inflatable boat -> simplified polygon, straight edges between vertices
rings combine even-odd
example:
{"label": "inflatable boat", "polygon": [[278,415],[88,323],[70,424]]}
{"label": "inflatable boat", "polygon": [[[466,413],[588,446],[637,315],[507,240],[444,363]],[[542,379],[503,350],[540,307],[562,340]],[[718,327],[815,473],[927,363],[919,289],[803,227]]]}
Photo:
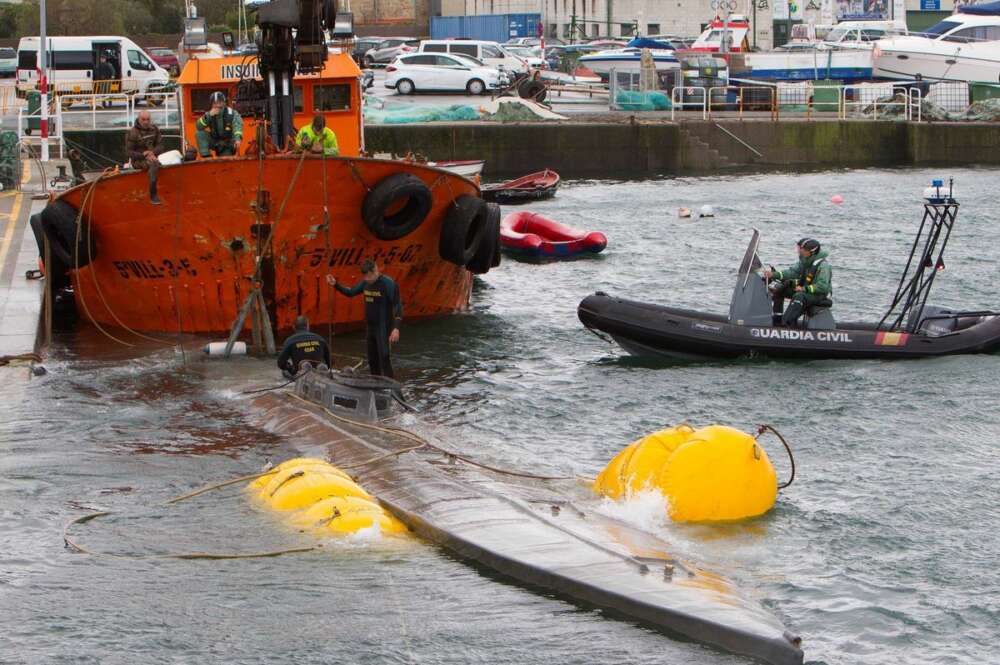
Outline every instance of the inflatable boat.
{"label": "inflatable boat", "polygon": [[526,212],[515,212],[506,216],[501,223],[500,240],[502,249],[513,255],[530,259],[562,259],[600,253],[607,245],[607,238],[603,233],[583,231],[560,223],[536,213]]}
{"label": "inflatable boat", "polygon": [[292,390],[262,394],[254,399],[253,422],[312,451],[324,450],[332,463],[350,472],[352,479],[414,533],[451,551],[457,557],[480,565],[529,588],[602,609],[702,644],[777,665],[799,665],[804,661],[800,637],[788,631],[774,615],[754,599],[742,595],[726,578],[670,554],[671,546],[660,537],[599,513],[600,500],[574,478],[538,476],[480,465],[433,440],[394,426],[400,411],[399,384],[379,377],[354,377],[319,366],[299,378]]}
{"label": "inflatable boat", "polygon": [[674,358],[763,356],[790,358],[839,359],[913,358],[957,354],[988,353],[1000,349],[1000,313],[988,310],[960,311],[926,304],[936,274],[944,267],[943,253],[957,216],[958,203],[950,196],[950,187],[946,196],[928,196],[923,220],[890,310],[877,322],[836,322],[829,300],[807,309],[794,327],[778,326],[773,323],[772,302],[757,254],[759,233],[755,230],[739,271],[728,315],[705,313],[618,298],[599,292],[584,299],[577,308],[580,321],[590,330],[608,335],[632,355]]}
{"label": "inflatable boat", "polygon": [[507,182],[485,185],[481,186],[481,195],[484,200],[504,204],[513,204],[546,199],[554,197],[560,183],[560,176],[552,170],[546,169],[544,171],[530,174]]}

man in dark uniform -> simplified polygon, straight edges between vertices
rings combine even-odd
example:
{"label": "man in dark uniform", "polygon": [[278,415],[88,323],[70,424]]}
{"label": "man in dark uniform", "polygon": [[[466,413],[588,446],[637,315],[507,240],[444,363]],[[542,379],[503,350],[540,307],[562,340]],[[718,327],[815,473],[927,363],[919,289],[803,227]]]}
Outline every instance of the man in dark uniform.
{"label": "man in dark uniform", "polygon": [[213,153],[217,157],[238,155],[243,135],[243,123],[240,114],[234,109],[228,106],[226,96],[221,92],[213,92],[210,98],[211,109],[202,116],[196,123],[196,141],[199,153],[202,158],[211,157]]}
{"label": "man in dark uniform", "polygon": [[[805,309],[810,306],[829,302],[832,295],[832,268],[827,260],[829,254],[822,250],[820,243],[816,239],[804,238],[797,243],[799,258],[794,265],[779,271],[771,267],[763,272],[768,281],[775,280],[771,287],[776,322],[786,326],[793,326]],[[792,299],[788,307],[781,315],[785,298]]]}
{"label": "man in dark uniform", "polygon": [[402,316],[402,306],[397,285],[392,279],[379,273],[377,266],[373,260],[367,258],[360,267],[364,278],[352,288],[346,288],[340,285],[332,275],[327,276],[328,284],[344,295],[350,297],[363,293],[365,302],[365,314],[367,330],[367,352],[370,374],[393,377],[390,355],[390,345],[398,342]]}
{"label": "man in dark uniform", "polygon": [[323,363],[329,366],[330,362],[330,351],[327,342],[320,336],[309,331],[309,322],[305,316],[298,316],[295,322],[295,333],[287,338],[277,361],[278,366],[286,376],[293,377],[298,373],[302,362],[308,361],[316,365]]}

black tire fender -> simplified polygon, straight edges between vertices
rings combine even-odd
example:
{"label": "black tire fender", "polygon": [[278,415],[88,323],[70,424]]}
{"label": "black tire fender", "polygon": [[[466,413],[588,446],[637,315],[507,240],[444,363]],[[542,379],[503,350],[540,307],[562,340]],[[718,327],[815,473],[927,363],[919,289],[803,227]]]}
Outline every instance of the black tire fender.
{"label": "black tire fender", "polygon": [[547,90],[545,85],[539,81],[535,80],[526,79],[518,85],[518,93],[521,98],[530,99],[539,102],[543,102],[547,95]]}
{"label": "black tire fender", "polygon": [[[380,240],[397,240],[409,234],[421,225],[431,210],[433,203],[432,193],[425,183],[414,175],[407,173],[396,173],[385,178],[373,187],[366,196],[362,205],[362,218],[367,228]],[[403,207],[391,214],[386,213],[394,207],[401,203]]]}
{"label": "black tire fender", "polygon": [[86,266],[97,254],[96,239],[86,218],[81,218],[78,232],[77,222],[78,212],[73,206],[62,200],[57,200],[48,204],[40,213],[41,228],[49,242],[51,254],[60,262],[72,269]]}
{"label": "black tire fender", "polygon": [[439,241],[439,253],[442,259],[463,267],[468,265],[476,255],[483,238],[487,220],[486,204],[480,198],[469,195],[460,195],[452,203],[444,220]]}
{"label": "black tire fender", "polygon": [[479,245],[473,257],[466,267],[474,274],[487,274],[492,267],[499,265],[499,255],[500,243],[499,239],[501,214],[500,206],[495,203],[485,203],[483,207],[485,212],[485,223]]}

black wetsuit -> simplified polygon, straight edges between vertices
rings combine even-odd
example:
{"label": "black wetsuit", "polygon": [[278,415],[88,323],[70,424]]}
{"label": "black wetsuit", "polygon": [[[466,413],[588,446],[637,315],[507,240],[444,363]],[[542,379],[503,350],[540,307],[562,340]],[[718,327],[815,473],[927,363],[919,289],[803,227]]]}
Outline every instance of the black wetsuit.
{"label": "black wetsuit", "polygon": [[298,373],[301,362],[308,361],[316,365],[322,362],[329,366],[330,362],[330,351],[326,340],[314,333],[306,331],[298,332],[287,338],[277,360],[278,367],[289,376],[293,376]]}
{"label": "black wetsuit", "polygon": [[363,292],[365,300],[365,315],[367,327],[367,352],[370,374],[393,378],[393,370],[391,365],[389,336],[393,329],[399,329],[402,319],[402,305],[396,283],[386,275],[380,275],[371,285],[363,280],[351,288],[346,288],[337,283],[336,289],[349,298]]}

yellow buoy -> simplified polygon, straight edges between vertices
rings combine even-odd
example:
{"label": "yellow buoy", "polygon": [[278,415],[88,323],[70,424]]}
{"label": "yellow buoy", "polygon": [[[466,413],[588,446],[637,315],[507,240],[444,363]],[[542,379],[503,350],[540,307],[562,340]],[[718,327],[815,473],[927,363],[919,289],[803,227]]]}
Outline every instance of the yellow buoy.
{"label": "yellow buoy", "polygon": [[594,490],[613,499],[648,489],[658,489],[668,499],[668,514],[674,521],[685,522],[736,520],[760,515],[768,511],[775,503],[777,491],[776,474],[765,451],[752,436],[731,427],[714,425],[695,430],[686,424],[654,433],[635,442],[619,453],[597,477],[594,484]]}
{"label": "yellow buoy", "polygon": [[343,471],[323,460],[312,458],[297,458],[278,465],[271,473],[251,481],[247,488],[269,508],[281,511],[293,511],[289,521],[300,528],[319,528],[339,534],[354,533],[377,525],[382,533],[400,533],[406,531],[406,527],[373,501],[371,496]]}
{"label": "yellow buoy", "polygon": [[367,499],[351,496],[343,497],[329,497],[313,504],[308,508],[295,514],[291,519],[294,525],[305,528],[321,528],[337,533],[354,533],[377,525],[382,533],[402,533],[406,531],[406,526],[384,511],[380,505]]}

